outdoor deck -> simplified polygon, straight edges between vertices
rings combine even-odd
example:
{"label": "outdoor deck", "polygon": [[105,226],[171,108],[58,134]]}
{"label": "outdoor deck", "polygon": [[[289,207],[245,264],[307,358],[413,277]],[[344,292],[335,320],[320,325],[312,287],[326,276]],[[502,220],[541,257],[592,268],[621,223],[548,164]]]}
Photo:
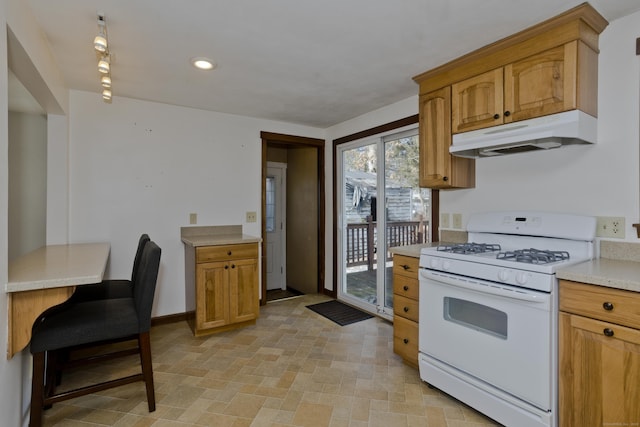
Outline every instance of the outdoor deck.
{"label": "outdoor deck", "polygon": [[[373,304],[377,303],[376,281],[377,269],[370,270],[356,271],[349,272],[349,268],[347,271],[347,293]],[[389,307],[393,307],[393,276],[391,263],[387,263],[385,283],[386,290],[385,295],[385,306]]]}

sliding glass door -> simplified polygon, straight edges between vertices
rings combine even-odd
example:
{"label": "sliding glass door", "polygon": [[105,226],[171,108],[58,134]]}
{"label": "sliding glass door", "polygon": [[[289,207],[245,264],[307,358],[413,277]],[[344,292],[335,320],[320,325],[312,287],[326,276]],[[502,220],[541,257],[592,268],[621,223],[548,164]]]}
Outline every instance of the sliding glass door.
{"label": "sliding glass door", "polygon": [[427,242],[429,218],[429,191],[418,188],[418,145],[417,128],[406,131],[347,143],[337,148],[338,192],[338,209],[339,215],[338,234],[338,298],[371,312],[390,318],[393,312],[393,292],[391,247]]}

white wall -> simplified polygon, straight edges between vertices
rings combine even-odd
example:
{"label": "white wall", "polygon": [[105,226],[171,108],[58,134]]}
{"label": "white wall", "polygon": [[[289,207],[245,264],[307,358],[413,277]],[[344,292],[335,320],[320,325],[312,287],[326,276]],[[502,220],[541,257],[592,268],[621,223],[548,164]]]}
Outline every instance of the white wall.
{"label": "white wall", "polygon": [[626,219],[625,240],[637,242],[636,231],[630,224],[640,222],[639,151],[639,120],[640,60],[635,53],[635,41],[640,35],[640,12],[612,22],[600,36],[598,99],[598,143],[591,146],[574,146],[555,150],[476,160],[476,188],[469,190],[444,191],[440,193],[441,213],[462,213],[464,224],[470,213],[498,209],[531,209],[602,216],[620,216]]}
{"label": "white wall", "polygon": [[[58,112],[66,111],[67,103],[67,92],[43,34],[30,11],[27,2],[20,0],[0,0],[0,227],[7,231],[8,223],[8,99],[7,28],[9,27],[21,46],[12,46],[13,53],[20,51],[28,55],[28,59],[19,64],[22,72],[19,76],[23,84],[31,91],[30,83],[37,86],[33,92],[38,94],[37,98]],[[31,359],[27,350],[18,353],[10,360],[6,360],[7,342],[7,296],[3,286],[0,292],[0,319],[5,319],[0,321],[0,371],[0,411],[3,425],[12,426],[27,425],[30,399]],[[0,233],[0,283],[5,284],[8,278],[8,240],[6,231]],[[66,175],[66,168],[57,170],[57,174]],[[66,134],[66,132],[58,132],[58,136]],[[45,86],[46,90],[39,92]]]}
{"label": "white wall", "polygon": [[8,257],[10,261],[46,244],[47,176],[47,120],[45,115],[10,112],[8,128],[9,132],[9,182]]}
{"label": "white wall", "polygon": [[[111,243],[110,264],[106,276],[116,278],[129,278],[139,234],[146,232],[163,250],[161,267],[153,315],[158,316],[185,312],[183,245],[180,240],[180,227],[189,225],[189,213],[198,213],[198,225],[223,225],[242,224],[245,234],[259,236],[261,220],[261,146],[260,131],[283,133],[316,138],[325,136],[322,129],[116,97],[110,105],[103,102],[99,94],[71,90],[70,99],[70,145],[69,238],[71,242],[106,241]],[[258,222],[245,224],[246,211],[258,211]]]}

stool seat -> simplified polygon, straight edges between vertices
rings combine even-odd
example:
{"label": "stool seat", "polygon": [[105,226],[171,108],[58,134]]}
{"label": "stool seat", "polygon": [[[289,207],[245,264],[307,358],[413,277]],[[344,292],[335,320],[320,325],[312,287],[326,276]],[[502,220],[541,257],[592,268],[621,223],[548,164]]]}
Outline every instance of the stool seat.
{"label": "stool seat", "polygon": [[106,341],[125,336],[139,334],[138,319],[133,298],[119,298],[117,299],[107,299],[78,303],[49,317],[45,322],[35,325],[29,351],[33,353],[49,351],[101,341]]}

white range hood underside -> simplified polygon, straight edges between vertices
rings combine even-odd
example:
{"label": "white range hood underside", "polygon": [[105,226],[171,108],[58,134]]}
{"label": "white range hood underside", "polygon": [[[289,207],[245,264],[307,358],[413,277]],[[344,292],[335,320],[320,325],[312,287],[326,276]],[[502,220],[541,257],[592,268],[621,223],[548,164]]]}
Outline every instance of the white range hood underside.
{"label": "white range hood underside", "polygon": [[579,110],[574,110],[555,114],[453,135],[453,140],[450,149],[450,153],[456,156],[473,158],[499,156],[507,154],[556,148],[564,145],[593,143],[597,142],[597,119]]}

